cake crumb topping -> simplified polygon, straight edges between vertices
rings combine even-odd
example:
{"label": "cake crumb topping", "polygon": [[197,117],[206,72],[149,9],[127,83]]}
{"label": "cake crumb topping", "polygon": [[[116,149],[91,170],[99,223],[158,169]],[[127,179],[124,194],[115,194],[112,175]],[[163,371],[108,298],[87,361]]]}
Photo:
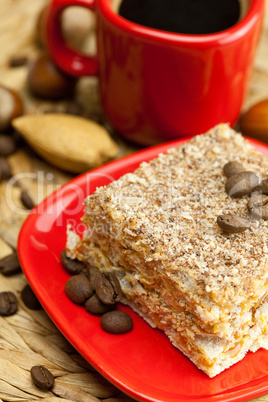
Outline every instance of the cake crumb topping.
{"label": "cake crumb topping", "polygon": [[233,199],[227,195],[225,189],[226,178],[223,173],[223,166],[230,161],[241,163],[249,171],[256,173],[260,180],[265,179],[268,172],[268,158],[254,149],[248,141],[225,124],[221,124],[204,135],[197,136],[179,147],[168,150],[165,155],[161,154],[149,163],[143,162],[135,172],[127,174],[105,187],[98,188],[95,193],[85,200],[85,213],[91,216],[91,224],[98,225],[98,230],[109,231],[109,236],[119,239],[123,232],[122,238],[123,246],[130,247],[140,253],[148,264],[156,264],[175,280],[181,283],[184,277],[198,291],[200,296],[212,298],[217,305],[228,306],[231,302],[236,304],[251,296],[259,298],[258,287],[262,287],[268,275],[268,221],[260,220],[242,233],[224,233],[216,223],[218,215],[238,214],[246,219],[250,216],[247,208],[248,196]]}

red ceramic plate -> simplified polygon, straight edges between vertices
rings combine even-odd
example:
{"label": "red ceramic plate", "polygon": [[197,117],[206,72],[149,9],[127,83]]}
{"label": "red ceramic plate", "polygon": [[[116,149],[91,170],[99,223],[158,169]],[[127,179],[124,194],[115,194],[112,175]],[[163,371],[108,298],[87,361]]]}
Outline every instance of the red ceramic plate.
{"label": "red ceramic plate", "polygon": [[[64,287],[69,276],[60,265],[60,252],[65,248],[66,234],[66,224],[71,223],[79,233],[84,230],[80,220],[83,213],[83,199],[97,187],[107,184],[128,172],[132,172],[143,161],[148,161],[169,148],[184,142],[181,140],[147,149],[111,163],[78,177],[61,188],[34,209],[24,224],[19,237],[18,252],[23,270],[29,282],[44,308],[59,329],[76,349],[104,376],[122,390],[137,400],[161,402],[197,401],[201,402],[238,401],[253,399],[268,392],[268,351],[261,350],[255,353],[248,353],[243,360],[213,379],[209,378],[197,368],[173,346],[162,332],[151,327],[129,308],[120,306],[133,317],[134,329],[129,333],[121,335],[112,335],[104,332],[100,326],[100,318],[88,314],[83,308],[72,303],[65,295]],[[264,153],[268,155],[268,146],[252,140],[254,146]]]}

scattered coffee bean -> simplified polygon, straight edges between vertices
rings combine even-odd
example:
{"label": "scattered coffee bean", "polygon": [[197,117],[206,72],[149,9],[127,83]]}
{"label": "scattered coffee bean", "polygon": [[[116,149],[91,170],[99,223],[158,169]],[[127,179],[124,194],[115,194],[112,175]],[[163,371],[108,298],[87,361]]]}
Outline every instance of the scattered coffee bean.
{"label": "scattered coffee bean", "polygon": [[249,219],[245,218],[235,215],[221,215],[217,217],[217,223],[222,230],[228,233],[240,233],[251,227],[251,222]]}
{"label": "scattered coffee bean", "polygon": [[106,278],[104,274],[100,275],[97,275],[95,281],[95,290],[97,295],[101,301],[103,303],[108,305],[115,304],[116,294],[114,290],[114,288],[107,277]]}
{"label": "scattered coffee bean", "polygon": [[[73,275],[67,280],[65,287],[65,291],[70,300],[78,304],[84,304],[85,310],[91,314],[104,316],[107,313],[115,310],[118,302],[122,300],[122,292],[119,280],[113,271],[103,274],[94,266],[88,266],[76,259],[74,260],[70,259],[66,254],[66,250],[63,250],[61,254],[61,261],[64,268]],[[118,311],[115,316],[107,317],[102,318],[104,324],[101,324],[106,331],[112,333],[122,333],[129,332],[133,327],[133,323],[132,319],[128,314]]]}
{"label": "scattered coffee bean", "polygon": [[241,163],[237,162],[228,162],[228,163],[224,165],[223,169],[224,175],[228,178],[235,174],[240,173],[244,171],[245,171],[245,169]]}
{"label": "scattered coffee bean", "polygon": [[28,57],[26,56],[13,56],[9,61],[9,67],[14,68],[14,67],[18,67],[26,65],[28,62]]}
{"label": "scattered coffee bean", "polygon": [[63,250],[61,254],[61,262],[63,266],[67,272],[73,275],[75,274],[79,274],[84,268],[85,270],[85,264],[77,259],[73,259],[69,258],[66,254],[66,250]]}
{"label": "scattered coffee bean", "polygon": [[36,96],[40,98],[52,100],[59,100],[71,96],[73,93],[76,80],[62,72],[58,68],[46,53],[40,55],[37,59],[32,65],[29,71],[28,80],[28,85],[31,92]]}
{"label": "scattered coffee bean", "polygon": [[12,173],[10,165],[5,157],[0,157],[0,181],[10,179],[8,178],[12,177]]}
{"label": "scattered coffee bean", "polygon": [[11,135],[6,135],[2,134],[1,136],[0,134],[0,156],[8,156],[12,154],[17,150],[17,146],[16,142],[13,137],[9,136]]}
{"label": "scattered coffee bean", "polygon": [[84,267],[81,272],[81,274],[85,275],[88,280],[90,280],[90,276],[88,267],[84,266]]}
{"label": "scattered coffee bean", "polygon": [[29,309],[34,310],[38,310],[42,309],[42,307],[39,301],[34,293],[31,288],[29,284],[27,284],[23,289],[21,293],[21,297],[24,303]]}
{"label": "scattered coffee bean", "polygon": [[121,288],[120,283],[115,273],[113,272],[109,272],[105,274],[106,278],[108,279],[112,286],[114,290],[114,298],[115,302],[120,302],[122,299],[122,292]]}
{"label": "scattered coffee bean", "polygon": [[92,314],[97,315],[101,315],[109,311],[111,311],[115,309],[116,308],[116,304],[111,304],[109,305],[102,303],[96,294],[95,292],[85,303],[85,307],[86,311]]}
{"label": "scattered coffee bean", "polygon": [[18,308],[18,302],[16,297],[15,294],[9,291],[5,291],[7,292],[1,292],[0,295],[0,316],[9,316],[15,314]]}
{"label": "scattered coffee bean", "polygon": [[103,315],[102,314],[101,321],[100,319],[102,329],[107,332],[114,334],[121,334],[126,333],[132,330],[133,328],[133,321],[129,314],[123,311],[117,310],[109,312],[108,312]]}
{"label": "scattered coffee bean", "polygon": [[259,185],[258,185],[254,191],[258,191],[263,194],[268,195],[268,179],[263,179]]}
{"label": "scattered coffee bean", "polygon": [[65,286],[65,291],[68,297],[74,302],[78,304],[81,304],[85,302],[93,293],[92,287],[89,280],[87,279],[85,275],[81,274],[73,276],[69,278]]}
{"label": "scattered coffee bean", "polygon": [[95,282],[97,277],[102,275],[101,274],[100,271],[95,267],[93,266],[92,266],[88,267],[88,269],[89,279],[93,290],[95,291]]}
{"label": "scattered coffee bean", "polygon": [[18,257],[17,252],[13,252],[13,253],[7,256],[0,260],[0,271],[3,275],[7,276],[11,276],[16,274],[22,272],[21,269],[20,263]]}
{"label": "scattered coffee bean", "polygon": [[267,195],[257,194],[258,195],[253,195],[248,202],[247,206],[252,218],[257,219],[261,219],[268,220],[268,197]]}
{"label": "scattered coffee bean", "polygon": [[31,376],[33,381],[35,385],[42,389],[49,389],[53,387],[54,385],[54,377],[50,371],[46,368],[43,366],[33,366],[31,369]]}
{"label": "scattered coffee bean", "polygon": [[21,192],[20,199],[24,207],[30,210],[34,208],[35,206],[35,205],[31,197],[27,191],[26,190],[22,190]]}
{"label": "scattered coffee bean", "polygon": [[228,195],[235,198],[250,194],[258,185],[259,184],[259,180],[256,174],[250,171],[246,171],[235,174],[228,178],[225,187],[226,191]]}

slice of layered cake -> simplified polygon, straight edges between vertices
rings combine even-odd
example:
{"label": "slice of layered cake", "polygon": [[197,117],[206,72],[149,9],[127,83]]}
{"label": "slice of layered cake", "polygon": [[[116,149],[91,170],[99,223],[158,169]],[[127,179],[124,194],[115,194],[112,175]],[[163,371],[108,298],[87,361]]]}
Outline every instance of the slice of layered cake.
{"label": "slice of layered cake", "polygon": [[[85,200],[85,214],[82,221],[88,228],[81,240],[70,229],[66,247],[69,257],[78,258],[95,266],[102,272],[113,271],[118,277],[126,302],[151,325],[164,331],[172,343],[198,367],[212,377],[242,359],[249,350],[255,351],[261,347],[268,347],[268,279],[268,221],[261,219],[253,219],[249,212],[248,205],[252,189],[245,195],[234,197],[226,192],[227,179],[222,168],[230,161],[239,162],[246,171],[254,172],[260,180],[268,174],[268,157],[256,151],[246,140],[227,125],[221,123],[207,133],[195,137],[188,142],[163,154],[148,163],[143,162],[134,173],[130,173],[104,187],[99,188]],[[235,216],[245,219],[249,224],[242,230],[224,231],[217,222],[218,216]]]}

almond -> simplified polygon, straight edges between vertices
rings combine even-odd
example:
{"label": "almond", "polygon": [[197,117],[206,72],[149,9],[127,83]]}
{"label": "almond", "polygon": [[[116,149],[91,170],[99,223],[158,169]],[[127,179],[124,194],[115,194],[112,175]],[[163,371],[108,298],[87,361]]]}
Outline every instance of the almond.
{"label": "almond", "polygon": [[44,115],[29,115],[16,118],[12,122],[13,127],[17,130],[34,150],[47,161],[58,168],[75,173],[80,173],[100,165],[115,157],[118,151],[118,146],[111,138],[108,132],[100,125],[92,121],[77,116],[61,114],[46,114]]}

